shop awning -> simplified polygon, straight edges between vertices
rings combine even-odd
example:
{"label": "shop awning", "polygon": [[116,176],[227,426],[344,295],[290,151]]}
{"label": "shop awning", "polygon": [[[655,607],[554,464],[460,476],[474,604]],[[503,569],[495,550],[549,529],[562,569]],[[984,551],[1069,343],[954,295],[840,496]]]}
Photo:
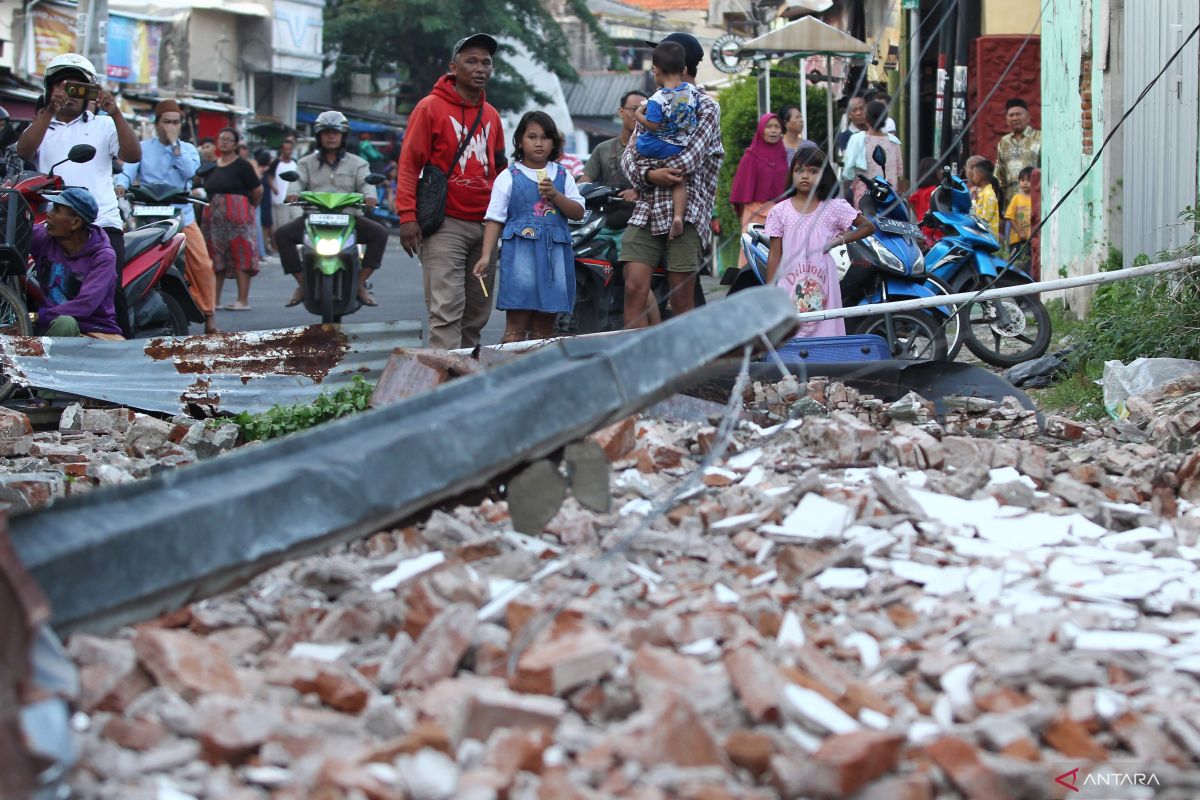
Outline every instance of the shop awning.
{"label": "shop awning", "polygon": [[[390,133],[403,127],[402,123],[390,124],[366,120],[347,115],[351,131],[358,133]],[[308,109],[298,109],[296,116],[297,123],[313,124],[320,112]]]}
{"label": "shop awning", "polygon": [[203,111],[210,111],[245,116],[253,114],[252,110],[248,108],[204,99],[188,97],[175,98],[180,105]]}
{"label": "shop awning", "polygon": [[739,55],[746,57],[758,56],[779,57],[822,55],[852,58],[868,58],[872,54],[870,45],[848,34],[813,17],[804,17],[783,27],[748,41],[739,49]]}

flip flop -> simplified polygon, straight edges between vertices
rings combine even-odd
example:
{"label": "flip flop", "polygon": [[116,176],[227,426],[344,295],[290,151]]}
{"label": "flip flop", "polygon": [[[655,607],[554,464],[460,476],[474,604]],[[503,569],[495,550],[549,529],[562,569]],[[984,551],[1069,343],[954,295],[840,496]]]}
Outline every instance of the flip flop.
{"label": "flip flop", "polygon": [[289,308],[296,306],[302,303],[303,299],[302,295],[296,295],[294,294],[284,306]]}
{"label": "flip flop", "polygon": [[240,305],[235,303],[232,303],[222,306],[222,310],[236,311],[244,311],[251,310],[252,307],[249,305]]}
{"label": "flip flop", "polygon": [[360,291],[358,295],[359,302],[364,305],[374,307],[378,305],[377,301],[373,297],[369,291]]}

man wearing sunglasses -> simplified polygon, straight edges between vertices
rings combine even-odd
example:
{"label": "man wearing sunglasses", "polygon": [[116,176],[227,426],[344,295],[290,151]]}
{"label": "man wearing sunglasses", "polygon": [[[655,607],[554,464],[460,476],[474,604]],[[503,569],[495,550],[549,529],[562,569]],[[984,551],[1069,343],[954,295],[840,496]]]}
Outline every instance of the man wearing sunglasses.
{"label": "man wearing sunglasses", "polygon": [[[81,164],[66,162],[57,167],[56,174],[61,175],[66,185],[86,188],[98,203],[98,214],[94,224],[104,229],[116,255],[116,268],[119,274],[125,260],[124,237],[112,173],[112,158],[118,158],[127,164],[141,161],[141,148],[134,130],[124,118],[112,94],[96,84],[96,68],[87,58],[74,53],[66,53],[53,58],[44,72],[45,105],[22,134],[18,142],[17,153],[22,159],[36,163],[39,171],[44,172],[65,159],[73,145],[88,144],[96,147],[96,155],[91,161]],[[125,335],[130,336],[128,314],[118,280],[115,300],[118,319]],[[93,96],[104,116],[87,111]]]}
{"label": "man wearing sunglasses", "polygon": [[[201,163],[199,152],[193,144],[181,140],[183,113],[178,103],[172,99],[164,99],[154,107],[156,136],[141,142],[142,160],[137,163],[126,163],[121,174],[115,177],[117,195],[122,195],[133,183],[166,185],[190,193],[193,179]],[[215,273],[203,235],[196,221],[192,203],[176,205],[181,214],[185,239],[185,272],[191,294],[205,317],[205,333],[217,333],[214,316],[215,294]]]}

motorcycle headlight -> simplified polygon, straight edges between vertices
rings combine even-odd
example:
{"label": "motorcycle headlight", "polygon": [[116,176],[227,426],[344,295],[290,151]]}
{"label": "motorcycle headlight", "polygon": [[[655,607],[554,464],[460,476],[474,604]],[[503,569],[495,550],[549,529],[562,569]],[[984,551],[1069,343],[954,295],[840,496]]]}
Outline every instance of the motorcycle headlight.
{"label": "motorcycle headlight", "polygon": [[912,274],[917,275],[924,274],[925,270],[925,261],[924,254],[919,252],[912,268]]}
{"label": "motorcycle headlight", "polygon": [[603,223],[604,219],[603,215],[597,215],[592,219],[579,226],[571,228],[571,232],[572,242],[578,242],[584,240],[591,236],[600,228]]}
{"label": "motorcycle headlight", "polygon": [[341,245],[339,241],[335,239],[330,238],[328,239],[319,239],[316,243],[315,250],[318,255],[329,257],[330,256],[335,256],[341,251]]}
{"label": "motorcycle headlight", "polygon": [[872,237],[868,240],[875,254],[883,268],[902,274],[907,274],[905,267],[900,259],[877,240]]}

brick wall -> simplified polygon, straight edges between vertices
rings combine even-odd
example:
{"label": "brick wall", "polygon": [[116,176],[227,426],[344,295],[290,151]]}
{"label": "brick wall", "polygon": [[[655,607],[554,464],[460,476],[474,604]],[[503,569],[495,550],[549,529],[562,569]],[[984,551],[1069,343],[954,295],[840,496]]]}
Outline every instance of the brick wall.
{"label": "brick wall", "polygon": [[[1028,103],[1033,127],[1041,129],[1041,96],[1040,37],[1035,36],[1030,38],[998,90],[990,98],[968,136],[969,153],[982,155],[994,161],[998,139],[1009,131],[1005,119],[1005,102],[1012,97],[1021,97]],[[978,36],[972,43],[969,65],[968,98],[968,118],[976,112],[1026,37],[1015,35]]]}

